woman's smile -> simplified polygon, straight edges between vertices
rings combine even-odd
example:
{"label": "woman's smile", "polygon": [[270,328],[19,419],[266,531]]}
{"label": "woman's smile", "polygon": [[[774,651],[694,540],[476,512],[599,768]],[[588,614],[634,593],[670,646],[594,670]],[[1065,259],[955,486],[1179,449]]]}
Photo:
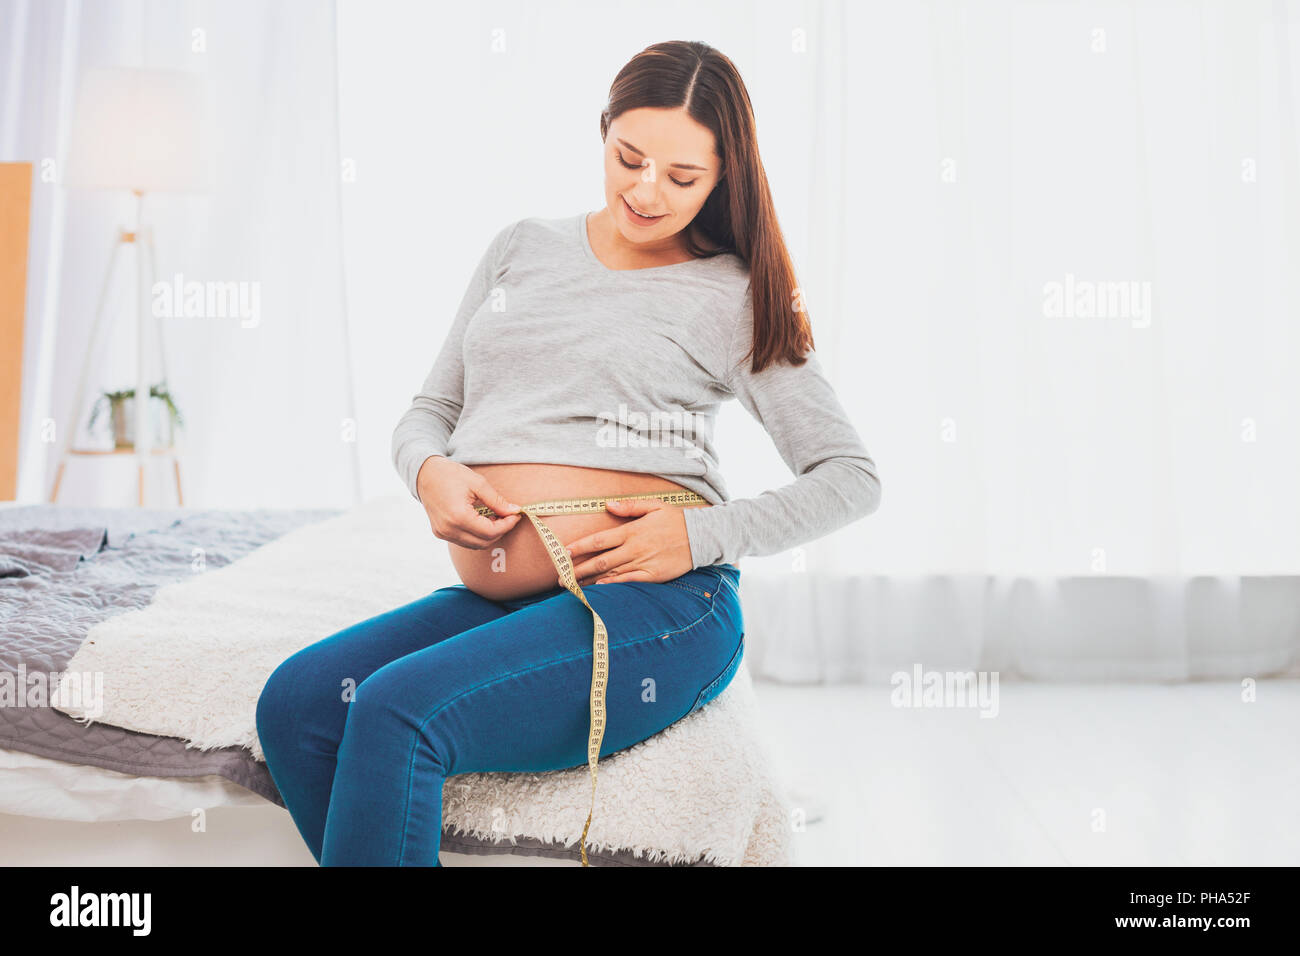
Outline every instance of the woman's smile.
{"label": "woman's smile", "polygon": [[656,223],[663,219],[666,214],[652,215],[647,215],[640,210],[623,196],[623,203],[629,215],[629,219],[637,225],[647,225]]}

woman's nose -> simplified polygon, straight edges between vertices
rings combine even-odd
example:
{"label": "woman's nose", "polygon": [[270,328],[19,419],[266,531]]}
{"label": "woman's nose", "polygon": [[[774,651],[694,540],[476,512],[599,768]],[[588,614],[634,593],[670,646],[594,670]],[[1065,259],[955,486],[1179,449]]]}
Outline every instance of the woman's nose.
{"label": "woman's nose", "polygon": [[631,191],[631,197],[634,204],[642,211],[657,214],[662,213],[660,206],[660,191],[656,183],[641,183]]}

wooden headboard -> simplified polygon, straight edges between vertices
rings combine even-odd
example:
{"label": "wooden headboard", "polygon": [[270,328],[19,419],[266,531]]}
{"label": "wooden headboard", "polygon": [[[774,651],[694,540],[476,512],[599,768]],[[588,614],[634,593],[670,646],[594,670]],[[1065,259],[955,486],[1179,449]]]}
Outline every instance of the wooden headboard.
{"label": "wooden headboard", "polygon": [[22,384],[23,340],[31,192],[33,168],[32,163],[0,163],[0,500],[13,500],[16,496]]}

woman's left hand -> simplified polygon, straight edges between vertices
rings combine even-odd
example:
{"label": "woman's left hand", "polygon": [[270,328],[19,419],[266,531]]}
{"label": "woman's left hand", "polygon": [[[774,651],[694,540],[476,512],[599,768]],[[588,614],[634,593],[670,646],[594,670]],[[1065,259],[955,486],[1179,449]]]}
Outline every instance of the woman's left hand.
{"label": "woman's left hand", "polygon": [[[613,528],[602,530],[567,543],[577,579],[581,587],[592,583],[619,583],[631,581],[662,582],[675,579],[693,569],[689,540],[683,509],[658,499],[644,499],[635,501],[609,500],[606,509],[618,516],[633,519]],[[580,561],[576,559],[593,552],[602,552]]]}

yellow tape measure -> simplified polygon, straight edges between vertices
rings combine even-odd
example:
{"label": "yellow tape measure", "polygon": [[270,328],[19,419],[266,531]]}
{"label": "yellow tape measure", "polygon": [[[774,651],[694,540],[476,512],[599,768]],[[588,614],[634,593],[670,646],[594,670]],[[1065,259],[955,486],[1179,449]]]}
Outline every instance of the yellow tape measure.
{"label": "yellow tape measure", "polygon": [[[605,727],[605,694],[608,678],[608,635],[603,621],[587,601],[577,581],[571,560],[566,549],[539,517],[555,515],[606,512],[608,501],[659,499],[670,505],[708,504],[707,500],[694,492],[672,491],[645,494],[567,499],[540,502],[521,506],[521,512],[527,516],[541,537],[565,588],[576,596],[591,612],[594,620],[592,677],[590,695],[590,716],[588,746],[588,763],[592,785],[592,801],[580,843],[582,866],[589,866],[586,849],[586,838],[593,817],[599,753]],[[474,510],[488,517],[498,516],[492,508],[483,504]]]}

